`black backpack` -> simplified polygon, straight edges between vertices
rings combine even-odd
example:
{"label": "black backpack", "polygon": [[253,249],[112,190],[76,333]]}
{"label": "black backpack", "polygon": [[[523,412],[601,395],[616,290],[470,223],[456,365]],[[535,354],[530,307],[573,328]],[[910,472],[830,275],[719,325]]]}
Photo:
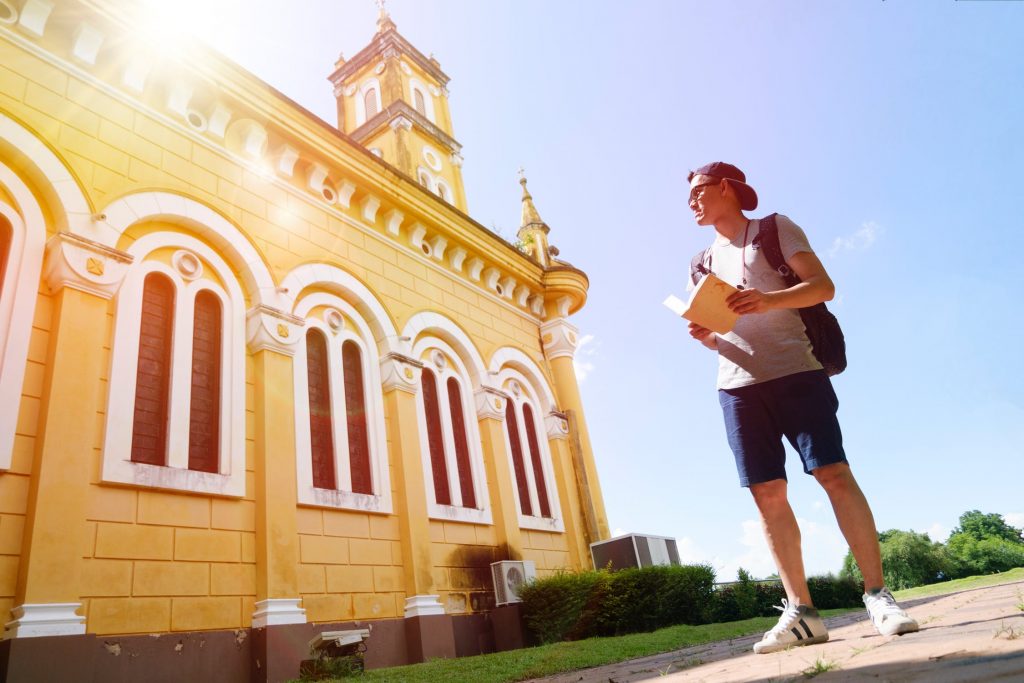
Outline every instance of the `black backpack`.
{"label": "black backpack", "polygon": [[[805,326],[805,330],[812,347],[812,351],[829,376],[837,375],[846,369],[847,363],[844,336],[837,319],[827,308],[823,302],[812,306],[798,309]],[[785,263],[780,246],[776,221],[777,214],[773,214],[759,220],[759,230],[751,244],[754,248],[760,247],[772,268],[776,270],[783,279],[787,287],[791,287],[802,281]],[[710,273],[704,262],[708,249],[695,255],[691,262],[690,276],[695,285],[702,275]]]}

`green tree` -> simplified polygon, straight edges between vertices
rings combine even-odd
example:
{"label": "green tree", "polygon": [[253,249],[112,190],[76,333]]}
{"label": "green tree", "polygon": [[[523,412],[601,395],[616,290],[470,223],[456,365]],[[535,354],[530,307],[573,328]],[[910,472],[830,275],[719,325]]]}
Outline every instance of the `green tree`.
{"label": "green tree", "polygon": [[952,535],[966,534],[979,541],[989,538],[998,538],[1011,543],[1024,544],[1024,532],[1020,529],[1009,525],[1000,514],[992,513],[983,513],[977,510],[971,510],[962,514],[959,519],[959,526],[953,530]]}
{"label": "green tree", "polygon": [[[879,537],[884,580],[889,589],[896,590],[936,582],[949,575],[949,559],[945,550],[941,543],[932,542],[927,534],[892,529],[879,533]],[[863,581],[863,576],[853,557],[852,552],[847,552],[840,575],[857,581]]]}

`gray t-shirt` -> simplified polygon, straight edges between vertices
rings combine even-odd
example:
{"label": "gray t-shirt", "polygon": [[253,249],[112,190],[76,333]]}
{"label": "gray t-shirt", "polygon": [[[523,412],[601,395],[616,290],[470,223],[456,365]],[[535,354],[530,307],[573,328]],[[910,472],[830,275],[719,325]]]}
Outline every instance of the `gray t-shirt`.
{"label": "gray t-shirt", "polygon": [[[822,367],[814,356],[798,309],[775,309],[762,313],[741,315],[732,332],[717,335],[719,366],[717,385],[718,389],[732,389]],[[745,288],[755,288],[765,293],[787,288],[783,278],[773,270],[761,250],[750,245],[759,230],[759,220],[752,220],[746,233],[746,245],[744,249],[744,230],[732,242],[718,235],[705,256],[704,265],[724,281],[739,286],[746,279]],[[783,256],[787,261],[797,252],[813,252],[803,230],[781,213],[777,218],[778,235]]]}

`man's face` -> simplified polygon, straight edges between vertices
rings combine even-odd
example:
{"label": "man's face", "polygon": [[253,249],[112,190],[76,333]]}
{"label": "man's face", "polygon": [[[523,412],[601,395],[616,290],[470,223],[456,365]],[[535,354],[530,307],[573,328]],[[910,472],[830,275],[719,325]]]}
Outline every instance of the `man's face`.
{"label": "man's face", "polygon": [[696,175],[691,179],[688,205],[693,212],[697,225],[712,225],[720,210],[724,205],[723,180],[705,175]]}

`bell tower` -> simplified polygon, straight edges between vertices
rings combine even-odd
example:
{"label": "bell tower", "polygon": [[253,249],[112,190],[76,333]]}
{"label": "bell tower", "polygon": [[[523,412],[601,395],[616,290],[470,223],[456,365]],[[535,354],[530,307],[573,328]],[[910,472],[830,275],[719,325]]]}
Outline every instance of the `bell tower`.
{"label": "bell tower", "polygon": [[453,138],[446,86],[450,80],[433,56],[425,56],[399,33],[382,0],[378,0],[379,12],[376,32],[370,43],[351,59],[339,58],[329,79],[333,85],[337,103],[339,129],[380,157],[417,181],[427,189],[465,213],[467,209],[461,173],[461,145]]}

